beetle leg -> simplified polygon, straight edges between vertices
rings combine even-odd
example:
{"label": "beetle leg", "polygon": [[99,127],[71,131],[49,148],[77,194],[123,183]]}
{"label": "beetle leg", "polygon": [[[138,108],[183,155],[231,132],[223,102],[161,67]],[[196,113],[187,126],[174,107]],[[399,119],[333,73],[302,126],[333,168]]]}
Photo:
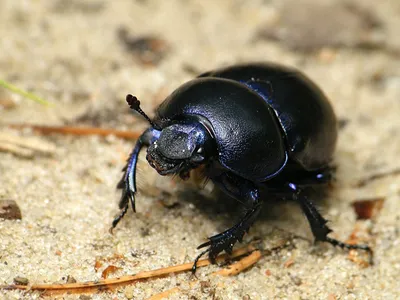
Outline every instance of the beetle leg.
{"label": "beetle leg", "polygon": [[328,234],[333,231],[326,225],[328,221],[320,214],[315,206],[302,192],[295,184],[289,184],[289,187],[294,191],[293,195],[293,199],[300,204],[304,214],[305,214],[310,225],[311,229],[316,241],[321,241],[330,243],[334,246],[338,246],[342,248],[351,249],[358,249],[367,251],[372,256],[372,250],[368,245],[356,244],[348,244],[332,238],[328,237]]}
{"label": "beetle leg", "polygon": [[213,182],[229,195],[240,201],[244,200],[250,204],[246,209],[245,215],[232,227],[223,232],[208,238],[209,241],[200,245],[197,249],[209,247],[199,255],[198,255],[193,264],[192,271],[194,274],[196,271],[197,263],[201,256],[202,256],[208,252],[210,261],[214,264],[217,255],[221,252],[224,251],[230,254],[234,245],[237,241],[241,242],[245,233],[249,230],[250,226],[253,224],[261,209],[261,203],[259,199],[259,193],[258,188],[254,186],[254,184],[248,181],[230,174],[224,173],[222,175],[212,178]]}
{"label": "beetle leg", "polygon": [[150,128],[145,131],[142,134],[138,139],[134,148],[127,162],[127,165],[123,168],[124,174],[117,186],[118,189],[122,189],[122,193],[121,198],[119,203],[119,207],[121,210],[120,214],[113,220],[110,230],[111,231],[114,229],[127,212],[129,203],[129,201],[134,212],[135,212],[136,175],[136,167],[140,150],[145,146],[148,146],[156,140],[157,140],[161,132],[153,128]]}

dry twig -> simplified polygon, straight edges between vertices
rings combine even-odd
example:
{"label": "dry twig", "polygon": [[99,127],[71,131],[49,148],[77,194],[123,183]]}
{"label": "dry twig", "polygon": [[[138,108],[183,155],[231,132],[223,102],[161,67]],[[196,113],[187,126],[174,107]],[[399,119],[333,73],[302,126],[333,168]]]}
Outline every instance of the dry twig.
{"label": "dry twig", "polygon": [[15,124],[13,125],[7,125],[10,127],[16,129],[24,129],[26,128],[31,129],[41,134],[45,135],[49,135],[54,133],[84,136],[90,135],[105,136],[113,135],[120,138],[129,139],[137,139],[140,135],[140,133],[133,131],[125,131],[110,129],[106,129],[95,127],[84,127],[62,126],[45,126],[25,124]]}
{"label": "dry twig", "polygon": [[[75,283],[57,284],[38,284],[30,286],[18,285],[4,285],[0,286],[0,289],[11,290],[41,291],[45,295],[50,295],[68,293],[82,293],[99,292],[113,289],[118,286],[131,284],[141,280],[166,276],[172,273],[179,273],[189,271],[191,271],[193,263],[183,264],[149,271],[145,271],[132,275],[122,276],[117,278],[113,278],[95,281]],[[225,261],[228,257],[230,258],[239,257],[257,250],[251,245],[233,251],[231,255],[224,254],[217,257],[217,262]],[[207,259],[203,259],[197,263],[197,267],[203,267],[212,263]]]}
{"label": "dry twig", "polygon": [[242,272],[250,267],[256,263],[262,258],[262,254],[260,250],[256,250],[249,255],[243,258],[237,262],[228,266],[227,268],[219,270],[219,271],[213,273],[213,275],[229,276],[233,276],[238,274]]}
{"label": "dry twig", "polygon": [[147,299],[148,300],[155,300],[168,299],[169,296],[180,291],[181,289],[178,287],[174,287],[174,288],[167,290],[152,296]]}

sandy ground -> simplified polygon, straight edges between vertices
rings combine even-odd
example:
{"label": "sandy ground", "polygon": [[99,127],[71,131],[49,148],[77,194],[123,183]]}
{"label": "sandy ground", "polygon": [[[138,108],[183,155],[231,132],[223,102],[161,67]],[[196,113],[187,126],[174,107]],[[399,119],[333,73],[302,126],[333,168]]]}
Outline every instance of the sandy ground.
{"label": "sandy ground", "polygon": [[[51,101],[55,105],[46,107],[3,90],[0,95],[0,134],[19,137],[31,143],[31,139],[52,151],[50,156],[34,150],[28,159],[9,152],[0,153],[0,200],[15,200],[22,211],[22,220],[0,220],[0,284],[12,284],[17,276],[28,278],[29,284],[66,282],[68,275],[79,282],[100,279],[103,270],[109,265],[120,267],[114,277],[192,261],[197,254],[196,245],[232,224],[233,213],[225,203],[210,196],[211,185],[199,193],[193,184],[184,185],[159,176],[142,159],[138,176],[140,192],[137,198],[137,214],[129,213],[112,236],[107,231],[117,211],[118,194],[115,187],[121,175],[120,171],[134,142],[112,137],[41,136],[29,130],[15,131],[3,125],[13,123],[29,123],[45,125],[82,125],[125,130],[142,130],[147,124],[131,114],[124,100],[126,93],[133,93],[142,100],[144,110],[150,113],[175,88],[200,72],[238,62],[268,60],[298,67],[319,84],[330,98],[338,116],[345,126],[341,129],[335,160],[338,167],[334,189],[326,199],[318,203],[334,230],[333,236],[345,241],[356,227],[375,250],[374,266],[365,267],[348,259],[348,254],[329,245],[314,244],[306,221],[297,206],[287,203],[270,204],[246,237],[245,242],[261,237],[261,247],[269,250],[284,240],[285,246],[265,256],[249,270],[233,277],[212,276],[221,266],[211,266],[199,269],[197,282],[186,273],[120,287],[113,291],[82,295],[59,295],[59,299],[143,299],[178,286],[170,299],[400,299],[400,221],[399,176],[386,176],[358,188],[357,182],[371,175],[400,168],[398,156],[400,149],[400,34],[400,1],[348,1],[344,4],[336,1],[295,2],[267,0],[231,1],[138,1],[24,1],[2,0],[0,4],[0,77]],[[351,203],[358,199],[384,198],[383,208],[373,220],[357,221]],[[40,293],[0,290],[0,297],[5,299],[38,298]],[[152,37],[149,50],[143,52],[143,42],[132,43],[133,38]]]}

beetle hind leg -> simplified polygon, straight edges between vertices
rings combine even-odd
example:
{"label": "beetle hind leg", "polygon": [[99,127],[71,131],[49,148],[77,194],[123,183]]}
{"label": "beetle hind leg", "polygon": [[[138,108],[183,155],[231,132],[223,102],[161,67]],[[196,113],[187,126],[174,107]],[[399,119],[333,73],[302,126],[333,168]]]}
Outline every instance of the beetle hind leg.
{"label": "beetle hind leg", "polygon": [[[301,207],[303,212],[307,218],[311,229],[316,241],[328,242],[334,246],[337,246],[348,250],[355,249],[363,250],[368,252],[372,259],[372,249],[368,245],[358,244],[350,244],[328,237],[328,234],[333,231],[326,225],[328,221],[321,215],[313,203],[300,191],[296,191],[293,196],[295,201],[299,203]],[[296,185],[291,185],[291,189],[296,189]]]}

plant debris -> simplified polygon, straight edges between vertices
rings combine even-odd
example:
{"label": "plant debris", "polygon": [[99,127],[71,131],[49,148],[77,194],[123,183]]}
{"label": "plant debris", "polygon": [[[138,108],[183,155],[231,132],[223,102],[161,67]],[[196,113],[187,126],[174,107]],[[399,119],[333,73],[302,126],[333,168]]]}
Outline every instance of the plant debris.
{"label": "plant debris", "polygon": [[361,255],[360,252],[352,249],[352,250],[349,251],[348,256],[347,258],[354,263],[363,268],[369,267],[371,264],[365,257],[365,255]]}
{"label": "plant debris", "polygon": [[84,127],[62,126],[45,126],[25,124],[10,124],[9,127],[16,129],[23,129],[28,128],[34,131],[44,135],[48,135],[56,133],[61,134],[81,136],[95,135],[100,136],[106,136],[113,135],[119,138],[128,139],[137,139],[141,133],[132,131],[124,131],[111,129],[107,129],[95,127]]}
{"label": "plant debris", "polygon": [[0,218],[10,220],[18,220],[22,219],[22,216],[21,211],[16,201],[12,200],[0,200]]}
{"label": "plant debris", "polygon": [[166,299],[173,294],[179,292],[181,289],[178,287],[174,287],[174,288],[167,290],[152,296],[147,299],[148,300],[159,300]]}
{"label": "plant debris", "polygon": [[285,261],[284,266],[286,268],[288,268],[292,266],[295,262],[293,258],[291,256],[289,259]]}
{"label": "plant debris", "polygon": [[19,276],[18,276],[13,279],[13,280],[16,285],[27,286],[29,284],[29,280],[27,278]]}
{"label": "plant debris", "polygon": [[51,103],[33,93],[25,91],[14,85],[6,81],[0,79],[0,86],[12,92],[21,96],[32,100],[40,104],[48,106],[52,104]]}
{"label": "plant debris", "polygon": [[262,258],[262,254],[260,250],[256,250],[249,255],[243,258],[237,262],[233,264],[232,264],[226,268],[213,273],[214,275],[229,276],[233,276],[238,274],[242,272],[250,267],[256,263]]}
{"label": "plant debris", "polygon": [[[366,243],[371,238],[371,234],[370,230],[366,227],[361,225],[361,224],[357,222],[350,236],[346,241],[346,243],[351,244],[357,244]],[[361,267],[365,268],[373,264],[373,252],[368,253],[365,251],[358,251],[355,249],[351,249],[348,253],[348,259]]]}
{"label": "plant debris", "polygon": [[[119,286],[131,284],[140,280],[163,277],[175,273],[188,272],[192,270],[193,262],[154,270],[140,272],[134,275],[128,275],[115,278],[106,279],[95,281],[60,284],[39,284],[28,286],[18,283],[11,285],[0,285],[0,289],[11,290],[18,290],[41,291],[43,295],[49,295],[70,293],[90,293],[106,291]],[[237,258],[256,251],[256,248],[251,244],[247,246],[233,251],[231,255],[224,254],[217,257],[215,261],[221,262],[229,258]],[[197,262],[197,268],[210,265],[211,263],[208,259],[204,259]]]}
{"label": "plant debris", "polygon": [[115,273],[120,270],[121,270],[121,268],[113,265],[110,265],[106,267],[103,271],[101,277],[104,279],[108,278],[109,276],[110,275]]}
{"label": "plant debris", "polygon": [[366,199],[361,199],[353,202],[352,205],[355,212],[357,216],[357,219],[374,219],[378,215],[382,208],[384,203],[385,199],[384,197],[380,197],[376,198]]}
{"label": "plant debris", "polygon": [[118,37],[123,44],[126,50],[134,55],[141,64],[147,66],[154,66],[160,63],[166,56],[170,49],[168,43],[164,40],[160,38],[153,36],[137,36],[139,37],[130,36],[126,28],[120,28],[117,32]]}
{"label": "plant debris", "polygon": [[75,283],[78,281],[72,276],[68,275],[66,279],[66,283]]}

